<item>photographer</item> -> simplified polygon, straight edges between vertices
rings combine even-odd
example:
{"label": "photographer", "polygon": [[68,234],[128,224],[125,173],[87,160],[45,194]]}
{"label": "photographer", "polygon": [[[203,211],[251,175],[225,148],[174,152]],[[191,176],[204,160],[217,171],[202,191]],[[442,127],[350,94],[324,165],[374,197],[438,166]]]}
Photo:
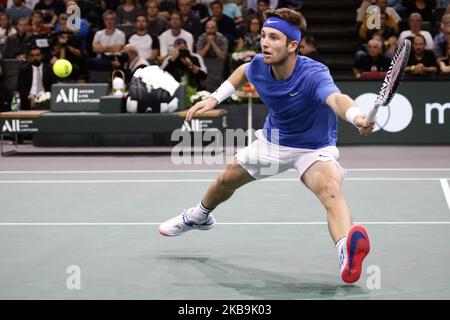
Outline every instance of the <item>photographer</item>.
{"label": "photographer", "polygon": [[198,90],[202,90],[201,81],[207,78],[207,70],[204,64],[203,59],[200,55],[190,52],[186,42],[183,38],[177,38],[174,43],[174,49],[164,61],[161,67],[163,70],[169,72],[178,82],[182,82],[184,76],[187,76],[187,85],[194,87]]}
{"label": "photographer", "polygon": [[81,40],[77,37],[68,29],[66,21],[67,21],[68,17],[66,14],[61,14],[59,18],[60,25],[61,27],[61,31],[57,33],[53,44],[51,53],[52,57],[49,63],[53,64],[59,59],[64,59],[69,60],[72,64],[73,70],[70,76],[70,80],[78,80],[81,73],[84,74],[80,68],[83,64],[83,57]]}

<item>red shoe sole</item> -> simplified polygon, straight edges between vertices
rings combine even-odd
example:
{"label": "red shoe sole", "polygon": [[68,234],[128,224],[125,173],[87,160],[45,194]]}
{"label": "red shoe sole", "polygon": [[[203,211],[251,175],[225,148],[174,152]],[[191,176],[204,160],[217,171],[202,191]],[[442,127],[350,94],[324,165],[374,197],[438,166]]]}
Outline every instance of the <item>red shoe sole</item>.
{"label": "red shoe sole", "polygon": [[350,230],[347,237],[347,263],[341,275],[342,280],[347,283],[353,283],[359,280],[362,271],[362,267],[363,261],[370,251],[370,241],[367,233],[363,226],[359,225],[354,225]]}

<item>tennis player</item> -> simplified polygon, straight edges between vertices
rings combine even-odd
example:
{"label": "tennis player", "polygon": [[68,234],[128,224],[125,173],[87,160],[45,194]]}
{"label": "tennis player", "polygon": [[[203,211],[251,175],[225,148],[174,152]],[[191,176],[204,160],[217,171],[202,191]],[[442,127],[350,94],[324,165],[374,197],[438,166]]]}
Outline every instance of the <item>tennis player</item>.
{"label": "tennis player", "polygon": [[[347,283],[352,283],[358,280],[362,271],[362,262],[369,252],[370,244],[367,232],[361,225],[352,225],[352,217],[343,195],[341,186],[344,178],[344,170],[338,162],[339,152],[336,146],[337,134],[337,116],[352,123],[359,131],[360,135],[368,135],[374,128],[374,121],[366,125],[366,117],[350,97],[341,93],[334,83],[327,67],[320,63],[297,54],[300,42],[303,19],[302,14],[286,8],[265,11],[265,20],[261,33],[262,54],[256,55],[251,62],[238,67],[222,85],[209,98],[198,103],[191,107],[186,117],[189,122],[195,114],[200,114],[215,107],[234,93],[237,88],[249,81],[255,88],[264,104],[268,105],[270,110],[263,129],[255,132],[257,139],[247,147],[239,151],[211,186],[196,207],[184,210],[181,214],[161,224],[159,228],[160,233],[165,236],[178,236],[190,230],[208,230],[216,226],[212,212],[217,206],[231,197],[235,190],[249,182],[275,175],[293,167],[298,171],[300,181],[316,195],[327,211],[328,228],[337,249],[342,280]],[[278,194],[274,193],[272,198],[276,200]]]}

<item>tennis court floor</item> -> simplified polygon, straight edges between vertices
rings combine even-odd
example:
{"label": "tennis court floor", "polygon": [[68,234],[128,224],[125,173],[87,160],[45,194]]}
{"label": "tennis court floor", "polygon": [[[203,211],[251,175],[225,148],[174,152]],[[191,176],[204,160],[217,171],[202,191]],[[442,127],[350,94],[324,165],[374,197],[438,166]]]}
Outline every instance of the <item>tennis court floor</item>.
{"label": "tennis court floor", "polygon": [[170,238],[162,237],[158,232],[159,223],[180,213],[182,209],[195,205],[218,174],[219,170],[183,170],[9,171],[0,171],[0,299],[350,299],[450,299],[450,169],[379,169],[349,169],[343,189],[355,223],[364,223],[371,239],[372,250],[365,262],[365,272],[355,285],[344,285],[339,278],[337,254],[327,229],[325,212],[318,200],[299,181],[295,171],[289,171],[269,179],[250,183],[237,191],[234,196],[215,211],[218,226],[210,231],[192,231],[180,237]]}

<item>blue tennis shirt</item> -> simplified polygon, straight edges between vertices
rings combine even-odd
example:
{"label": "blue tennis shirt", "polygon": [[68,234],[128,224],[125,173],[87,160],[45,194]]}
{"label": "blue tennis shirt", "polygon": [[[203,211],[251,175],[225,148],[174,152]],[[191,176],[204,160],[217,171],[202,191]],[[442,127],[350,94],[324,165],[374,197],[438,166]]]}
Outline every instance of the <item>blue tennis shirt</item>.
{"label": "blue tennis shirt", "polygon": [[[289,147],[315,149],[336,145],[337,135],[337,116],[331,108],[326,105],[326,99],[330,94],[341,91],[335,85],[328,68],[319,62],[303,56],[297,56],[296,66],[289,78],[282,80],[277,80],[273,74],[270,65],[264,63],[263,56],[258,53],[246,68],[246,75],[257,91],[262,102],[269,107],[269,112],[264,125],[264,135],[269,142]],[[279,129],[279,138],[272,137],[271,129]]]}

